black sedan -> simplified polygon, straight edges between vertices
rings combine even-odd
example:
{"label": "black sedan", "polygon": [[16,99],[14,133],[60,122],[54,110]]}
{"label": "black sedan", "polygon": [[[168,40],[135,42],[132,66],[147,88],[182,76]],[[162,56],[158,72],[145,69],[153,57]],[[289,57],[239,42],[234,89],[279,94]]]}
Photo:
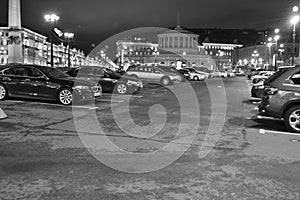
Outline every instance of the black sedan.
{"label": "black sedan", "polygon": [[81,67],[75,68],[66,73],[70,75],[70,76],[85,80],[90,80],[98,82],[102,87],[103,92],[111,93],[126,94],[130,94],[138,90],[143,87],[143,86],[142,82],[138,79],[134,77],[130,77],[128,76],[122,75],[110,69],[102,67],[94,66],[83,66]]}
{"label": "black sedan", "polygon": [[59,101],[61,104],[68,105],[72,104],[75,100],[83,100],[92,99],[96,97],[100,97],[102,93],[101,86],[93,82],[85,81],[79,81],[68,75],[56,68],[42,66],[32,65],[26,65],[16,64],[14,65],[8,65],[0,67],[0,100],[4,100],[8,97],[16,97],[36,99],[47,100],[52,100]]}

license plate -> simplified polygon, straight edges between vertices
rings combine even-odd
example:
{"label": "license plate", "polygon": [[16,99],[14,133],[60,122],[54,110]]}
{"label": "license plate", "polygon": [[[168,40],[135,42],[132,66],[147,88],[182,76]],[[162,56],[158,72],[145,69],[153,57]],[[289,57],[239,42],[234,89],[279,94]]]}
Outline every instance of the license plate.
{"label": "license plate", "polygon": [[96,92],[95,94],[94,92],[94,97],[96,97],[101,96],[101,92]]}

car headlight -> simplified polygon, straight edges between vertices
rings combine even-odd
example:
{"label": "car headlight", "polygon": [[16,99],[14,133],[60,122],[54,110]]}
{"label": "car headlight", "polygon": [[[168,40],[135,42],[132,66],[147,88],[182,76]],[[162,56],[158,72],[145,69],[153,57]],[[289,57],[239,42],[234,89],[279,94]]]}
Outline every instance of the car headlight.
{"label": "car headlight", "polygon": [[89,88],[89,86],[77,85],[79,86],[75,86],[71,89],[84,90],[88,90]]}

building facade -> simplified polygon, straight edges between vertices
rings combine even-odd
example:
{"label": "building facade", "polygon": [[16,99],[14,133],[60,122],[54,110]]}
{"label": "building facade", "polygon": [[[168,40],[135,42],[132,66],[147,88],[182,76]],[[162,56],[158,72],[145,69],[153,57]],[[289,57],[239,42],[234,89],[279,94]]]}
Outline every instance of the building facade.
{"label": "building facade", "polygon": [[236,57],[237,63],[239,65],[243,65],[266,66],[275,66],[275,61],[277,66],[287,65],[291,65],[292,63],[292,58],[294,54],[294,64],[300,64],[299,49],[299,43],[294,44],[288,42],[286,43],[282,43],[274,44],[270,44],[272,45],[265,44],[250,46],[245,47],[237,49],[234,52],[234,57]]}
{"label": "building facade", "polygon": [[217,67],[218,67],[219,71],[222,71],[229,68],[233,65],[236,58],[235,57],[234,51],[237,49],[242,47],[244,45],[237,44],[233,44],[215,43],[203,42],[201,47],[205,49],[205,54],[210,56],[216,63]]}
{"label": "building facade", "polygon": [[[20,31],[21,33],[22,53],[22,63],[27,64],[32,64],[39,65],[50,66],[51,60],[51,44],[47,41],[47,37],[26,28],[22,28]],[[9,54],[9,45],[14,42],[10,35],[11,29],[7,27],[0,27],[0,65],[8,64],[9,60],[8,56]],[[99,58],[86,57],[83,51],[75,48],[70,48],[70,66],[73,67],[84,65],[101,65],[101,59]],[[68,46],[62,43],[57,45],[55,44],[53,45],[54,67],[68,67]]]}

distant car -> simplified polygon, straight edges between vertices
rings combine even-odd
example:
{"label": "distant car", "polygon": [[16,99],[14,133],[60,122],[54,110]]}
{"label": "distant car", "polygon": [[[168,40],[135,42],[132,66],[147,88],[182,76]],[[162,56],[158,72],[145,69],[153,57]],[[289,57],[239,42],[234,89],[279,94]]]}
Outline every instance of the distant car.
{"label": "distant car", "polygon": [[207,72],[203,71],[203,69],[201,70],[197,68],[187,67],[183,69],[187,69],[191,71],[189,72],[195,72],[193,73],[197,72],[195,73],[200,74],[204,76],[204,79],[208,79],[211,78],[211,74]]}
{"label": "distant car", "polygon": [[181,76],[177,75],[176,73],[168,72],[165,71],[155,66],[138,66],[130,68],[129,68],[125,75],[138,78],[147,83],[153,83],[160,84],[164,86],[170,85],[179,82],[181,82]]}
{"label": "distant car", "polygon": [[228,76],[227,72],[219,72],[219,77],[228,77]]}
{"label": "distant car", "polygon": [[277,118],[283,118],[286,126],[289,130],[300,133],[300,65],[295,67],[287,70],[282,70],[277,72],[267,80],[267,85],[265,88],[263,97],[261,102],[259,106],[259,113],[264,116],[272,117]]}
{"label": "distant car", "polygon": [[264,91],[265,86],[264,85],[264,80],[262,80],[252,86],[251,91],[251,97],[258,98],[262,98]]}
{"label": "distant car", "polygon": [[269,83],[279,76],[279,75],[285,71],[286,71],[294,67],[295,66],[282,66],[278,68],[278,71],[268,78],[266,79],[262,79],[257,82],[257,83],[252,86],[251,91],[251,96],[255,98],[261,98],[263,97],[265,88],[267,88],[269,87]]}
{"label": "distant car", "polygon": [[260,72],[256,75],[252,76],[250,79],[254,84],[259,82],[261,80],[265,80],[270,77],[270,76],[274,74],[274,72],[272,71],[262,71]]}
{"label": "distant car", "polygon": [[159,65],[154,66],[168,73],[172,73],[176,74],[181,77],[181,81],[184,82],[182,81],[186,81],[186,79],[184,75],[182,74],[174,67]]}
{"label": "distant car", "polygon": [[70,105],[76,100],[81,100],[92,99],[96,97],[100,97],[102,93],[101,85],[88,81],[76,80],[72,77],[66,74],[60,70],[56,68],[42,66],[32,65],[27,65],[15,64],[17,65],[3,66],[0,67],[0,100],[4,100],[8,97],[18,97],[35,99],[48,100],[56,100],[65,105]]}
{"label": "distant car", "polygon": [[190,74],[190,78],[188,79],[192,80],[197,81],[202,81],[206,79],[207,77],[204,73],[200,72],[193,68],[184,68],[182,69],[188,70]]}
{"label": "distant car", "polygon": [[180,69],[177,71],[185,77],[185,79],[190,80],[190,74],[189,70],[185,69]]}
{"label": "distant car", "polygon": [[85,80],[90,80],[98,82],[102,87],[103,92],[112,93],[114,92],[120,94],[130,94],[138,90],[143,87],[143,86],[142,82],[138,79],[134,77],[130,77],[128,76],[122,75],[110,69],[104,68],[105,67],[91,66],[80,66],[82,67],[75,68],[67,72],[70,76],[79,78]]}

